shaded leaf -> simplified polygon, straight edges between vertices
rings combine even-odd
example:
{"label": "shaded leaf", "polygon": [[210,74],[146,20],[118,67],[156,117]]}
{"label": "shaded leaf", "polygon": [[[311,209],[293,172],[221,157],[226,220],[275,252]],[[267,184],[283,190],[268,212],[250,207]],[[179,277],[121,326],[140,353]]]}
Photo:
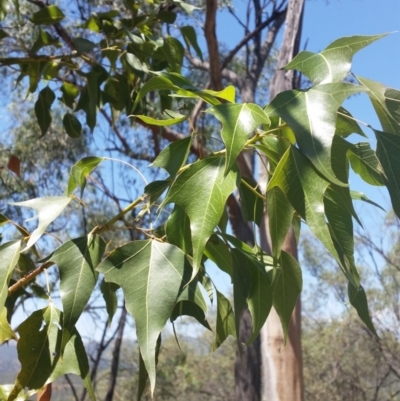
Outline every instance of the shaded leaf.
{"label": "shaded leaf", "polygon": [[222,128],[221,135],[226,147],[226,160],[225,173],[226,175],[235,162],[238,155],[243,149],[246,142],[251,136],[256,128],[262,124],[269,125],[270,121],[263,109],[259,106],[251,103],[237,104],[224,104],[215,106],[206,110],[215,116],[222,124]]}
{"label": "shaded leaf", "polygon": [[152,205],[157,201],[158,201],[161,196],[169,186],[172,183],[168,180],[157,180],[148,184],[144,189],[144,195],[149,198],[148,199],[149,204]]}
{"label": "shaded leaf", "polygon": [[201,49],[197,41],[197,35],[195,30],[192,26],[188,25],[180,28],[183,37],[186,43],[187,47],[192,46],[200,60],[203,61],[203,57]]}
{"label": "shaded leaf", "polygon": [[[15,400],[19,393],[26,387],[31,390],[39,390],[47,383],[51,383],[63,374],[72,373],[78,375],[83,379],[85,386],[91,399],[95,399],[89,376],[89,366],[85,349],[80,336],[76,329],[72,332],[65,347],[65,351],[61,349],[61,334],[62,312],[50,305],[48,307],[34,312],[20,325],[18,331],[20,338],[17,344],[18,357],[21,364],[21,370],[18,375],[16,382],[9,398],[10,401]],[[63,351],[63,357],[60,357]]]}
{"label": "shaded leaf", "polygon": [[66,113],[63,119],[63,124],[66,131],[68,135],[72,138],[78,138],[81,136],[82,132],[82,126],[80,122],[73,114],[67,113]]}
{"label": "shaded leaf", "polygon": [[85,187],[86,183],[86,177],[105,159],[97,157],[90,156],[83,158],[76,163],[71,169],[71,170],[68,182],[67,193],[69,196],[77,187],[81,187],[81,196],[83,195],[83,191]]}
{"label": "shaded leaf", "polygon": [[167,147],[163,149],[150,166],[154,166],[162,168],[168,172],[172,178],[177,174],[179,170],[185,163],[189,154],[190,149],[192,141],[192,136],[170,143]]}
{"label": "shaded leaf", "polygon": [[302,273],[298,263],[294,257],[282,250],[280,258],[280,274],[278,275],[273,297],[273,305],[280,319],[284,335],[285,343],[287,339],[290,320],[299,295],[302,289]]}
{"label": "shaded leaf", "polygon": [[61,47],[61,43],[57,39],[53,38],[47,31],[42,30],[42,28],[39,28],[39,33],[37,38],[31,49],[31,53],[35,53],[43,47],[53,45],[57,47]]}
{"label": "shaded leaf", "polygon": [[345,138],[353,133],[359,134],[364,137],[367,137],[357,122],[347,110],[340,106],[337,113],[336,129],[335,134]]}
{"label": "shaded leaf", "polygon": [[194,318],[207,329],[211,331],[212,330],[207,320],[204,310],[195,303],[190,301],[179,301],[174,308],[171,314],[170,320],[173,322],[181,316],[189,316]]}
{"label": "shaded leaf", "polygon": [[[68,205],[72,199],[70,196],[55,196],[49,197],[37,198],[21,202],[11,202],[8,204],[23,207],[28,207],[33,209],[37,212],[38,226],[31,234],[26,247],[25,250],[33,246],[40,238],[48,227],[62,212]],[[35,219],[36,217],[31,218]]]}
{"label": "shaded leaf", "polygon": [[64,19],[65,17],[64,13],[56,6],[55,5],[51,5],[46,7],[45,7],[38,11],[39,12],[34,13],[30,19],[31,22],[37,25],[52,25],[57,23]]}
{"label": "shaded leaf", "polygon": [[160,333],[170,316],[180,294],[189,280],[191,273],[191,268],[183,252],[174,245],[148,240],[131,242],[115,249],[97,268],[99,272],[103,273],[107,282],[113,282],[121,286],[124,292],[127,310],[135,318],[137,337],[144,363],[150,379],[152,393],[154,389],[156,377],[155,365],[156,345]]}
{"label": "shaded leaf", "polygon": [[52,120],[51,113],[51,106],[55,99],[54,92],[48,87],[46,87],[40,91],[39,95],[34,107],[36,116],[42,135],[45,135],[49,128]]}
{"label": "shaded leaf", "polygon": [[196,275],[200,267],[203,252],[206,244],[220,220],[224,210],[227,197],[236,189],[239,176],[237,172],[231,170],[225,178],[224,173],[225,158],[221,157],[208,157],[195,162],[182,172],[175,180],[172,185],[162,206],[169,203],[176,203],[184,209],[190,220],[193,250],[193,277]]}
{"label": "shaded leaf", "polygon": [[76,50],[78,54],[88,53],[92,51],[97,45],[91,41],[81,37],[77,37],[79,38],[73,38],[72,41],[75,46]]}
{"label": "shaded leaf", "polygon": [[400,157],[399,159],[400,151],[400,135],[393,134],[374,130],[377,140],[377,146],[376,155],[380,162],[386,176],[386,185],[388,189],[394,211],[400,218]]}
{"label": "shaded leaf", "polygon": [[362,286],[356,287],[349,282],[348,285],[348,294],[351,305],[356,309],[358,315],[372,333],[376,336],[378,336],[375,329],[370,316],[368,308],[368,303],[367,299],[366,294]]}
{"label": "shaded leaf", "polygon": [[294,69],[298,70],[308,77],[312,81],[314,85],[329,83],[338,82],[344,79],[350,71],[351,67],[352,59],[355,53],[377,40],[382,38],[388,34],[380,34],[382,35],[364,36],[359,36],[343,37],[333,42],[321,52],[317,54],[307,51],[302,51],[290,62],[285,67],[286,70]]}
{"label": "shaded leaf", "polygon": [[322,174],[333,183],[343,186],[344,184],[336,177],[332,168],[331,153],[332,143],[336,129],[337,109],[347,97],[364,90],[359,86],[347,83],[334,83],[322,85],[312,88],[307,91],[286,91],[278,94],[272,102],[267,106],[266,111],[269,116],[273,116],[277,115],[287,122],[294,132],[299,148],[310,160],[317,169]]}
{"label": "shaded leaf", "polygon": [[192,246],[190,226],[190,220],[182,207],[175,205],[174,209],[167,221],[166,226],[166,233],[168,242],[178,247],[186,254],[190,254],[192,250]]}
{"label": "shaded leaf", "polygon": [[[262,218],[264,210],[264,204],[261,193],[256,182],[252,179],[246,177],[242,177],[239,189],[240,195],[240,200],[243,216],[246,221],[254,221],[259,227],[261,224]],[[244,181],[248,184],[246,186],[243,181]],[[251,187],[252,189],[248,188]],[[254,194],[257,193],[258,195]]]}
{"label": "shaded leaf", "polygon": [[223,271],[232,277],[232,259],[229,246],[223,241],[214,233],[210,238],[206,245],[204,253],[208,258],[212,261]]}
{"label": "shaded leaf", "polygon": [[115,315],[118,305],[118,299],[116,293],[120,287],[116,284],[111,282],[107,282],[103,279],[101,283],[100,289],[104,300],[106,305],[106,309],[108,316],[108,325],[110,328],[112,321],[114,315]]}

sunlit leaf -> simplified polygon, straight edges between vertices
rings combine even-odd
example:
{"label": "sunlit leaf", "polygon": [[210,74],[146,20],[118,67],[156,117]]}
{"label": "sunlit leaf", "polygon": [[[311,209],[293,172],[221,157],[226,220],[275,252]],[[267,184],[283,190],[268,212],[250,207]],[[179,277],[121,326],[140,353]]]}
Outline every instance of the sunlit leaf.
{"label": "sunlit leaf", "polygon": [[8,321],[7,320],[7,310],[6,308],[2,308],[1,310],[0,308],[0,345],[7,341],[11,340],[12,339],[17,340],[17,338]]}
{"label": "sunlit leaf", "polygon": [[384,208],[378,204],[369,199],[364,193],[357,191],[350,191],[351,197],[352,199],[356,200],[360,200],[375,206],[385,212],[386,212]]}
{"label": "sunlit leaf", "polygon": [[343,37],[333,42],[320,53],[316,54],[308,51],[302,51],[290,62],[285,67],[286,70],[294,69],[298,70],[308,77],[315,85],[329,83],[338,82],[344,79],[350,71],[351,67],[352,59],[355,53],[388,34],[380,34],[382,35],[364,36],[359,36]]}
{"label": "sunlit leaf", "polygon": [[[38,226],[31,234],[25,249],[32,247],[40,238],[48,227],[63,211],[68,205],[72,199],[70,196],[53,196],[49,197],[37,198],[21,202],[11,202],[8,204],[23,207],[28,207],[33,209],[37,212]],[[37,218],[35,216],[31,219]]]}
{"label": "sunlit leaf", "polygon": [[270,121],[263,109],[257,105],[249,103],[245,103],[243,104],[222,104],[211,108],[206,111],[215,116],[222,124],[222,128],[221,135],[226,147],[226,161],[225,174],[227,174],[229,170],[235,162],[237,157],[242,150],[246,142],[251,136],[256,128],[262,124],[269,125]]}
{"label": "sunlit leaf", "polygon": [[306,91],[286,91],[278,94],[272,102],[267,106],[266,111],[269,116],[273,116],[277,115],[287,122],[295,134],[298,145],[301,150],[311,161],[317,169],[328,179],[332,182],[338,185],[345,185],[335,175],[332,169],[331,152],[333,138],[336,130],[336,126],[337,110],[345,99],[350,96],[364,90],[359,86],[347,83],[334,83],[317,86]]}
{"label": "sunlit leaf", "polygon": [[223,157],[209,157],[200,160],[192,164],[179,175],[171,186],[163,205],[170,203],[176,203],[184,209],[190,220],[190,225],[192,237],[193,253],[193,277],[196,275],[200,267],[203,252],[206,244],[220,220],[224,210],[226,201],[228,197],[235,189],[237,185],[239,174],[231,170],[225,178],[224,173],[224,169],[225,161]]}
{"label": "sunlit leaf", "polygon": [[158,126],[168,126],[180,123],[186,120],[189,116],[190,115],[185,115],[171,111],[172,110],[164,110],[163,114],[161,119],[157,119],[152,117],[150,117],[143,115],[133,115],[137,118],[148,124]]}
{"label": "sunlit leaf", "polygon": [[30,19],[31,22],[37,25],[52,25],[57,23],[64,19],[65,17],[64,13],[56,6],[55,5],[52,5],[45,7],[33,14],[31,18]]}
{"label": "sunlit leaf", "polygon": [[78,187],[82,188],[81,189],[81,196],[82,196],[84,188],[86,184],[86,177],[105,159],[98,157],[90,156],[83,158],[76,163],[71,169],[70,176],[69,175],[67,194],[71,195],[74,190]]}
{"label": "sunlit leaf", "polygon": [[183,252],[176,246],[151,240],[131,242],[116,249],[107,256],[97,269],[99,272],[103,273],[107,282],[113,282],[121,286],[124,292],[127,310],[135,319],[137,337],[141,352],[150,380],[152,392],[154,389],[156,377],[155,364],[156,343],[160,333],[170,316],[180,294],[191,277],[191,268]]}

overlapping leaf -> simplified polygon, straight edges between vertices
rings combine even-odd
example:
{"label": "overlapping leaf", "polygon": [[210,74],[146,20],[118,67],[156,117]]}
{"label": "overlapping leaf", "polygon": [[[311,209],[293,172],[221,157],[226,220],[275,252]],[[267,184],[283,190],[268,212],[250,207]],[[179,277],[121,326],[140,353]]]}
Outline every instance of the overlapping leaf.
{"label": "overlapping leaf", "polygon": [[7,341],[11,340],[12,339],[17,340],[17,338],[8,321],[7,320],[7,310],[6,308],[2,308],[1,310],[0,308],[0,345]]}
{"label": "overlapping leaf", "polygon": [[86,184],[86,177],[105,159],[98,157],[89,156],[84,158],[83,158],[76,163],[71,169],[71,170],[68,182],[67,195],[71,195],[74,190],[78,187],[82,188],[81,189],[81,197]]}
{"label": "overlapping leaf", "polygon": [[380,209],[385,212],[385,210],[383,207],[369,199],[365,194],[359,191],[350,191],[351,198],[355,200],[360,200],[370,204]]}
{"label": "overlapping leaf", "polygon": [[335,175],[332,169],[331,152],[333,138],[335,134],[337,113],[338,108],[347,97],[364,90],[362,87],[347,83],[333,83],[331,84],[320,85],[305,91],[286,91],[278,94],[272,102],[267,106],[266,111],[269,116],[279,116],[289,124],[295,134],[298,145],[301,150],[321,173],[332,182],[338,185],[344,185]]}
{"label": "overlapping leaf", "polygon": [[37,213],[38,222],[38,226],[31,234],[25,249],[32,247],[40,238],[43,234],[48,226],[57,218],[68,205],[72,199],[71,197],[67,196],[55,196],[51,197],[36,198],[27,201],[19,202],[10,202],[10,204],[22,207],[28,207],[34,209]]}
{"label": "overlapping leaf", "polygon": [[31,390],[39,390],[47,383],[51,383],[62,375],[72,373],[80,376],[83,380],[86,388],[91,399],[95,399],[89,376],[89,366],[85,349],[80,336],[76,329],[72,331],[64,350],[64,353],[61,347],[61,335],[62,313],[51,304],[47,308],[35,311],[20,325],[18,330],[20,337],[17,345],[18,357],[21,363],[21,370],[17,377],[15,385],[8,399],[10,401],[15,400],[21,391],[26,387]]}
{"label": "overlapping leaf", "polygon": [[259,226],[261,225],[264,208],[264,204],[261,193],[256,182],[252,179],[243,177],[241,181],[239,189],[240,195],[240,202],[243,215],[245,221],[253,221]]}
{"label": "overlapping leaf", "polygon": [[350,71],[351,67],[352,59],[355,53],[377,40],[387,35],[382,33],[381,35],[365,36],[358,36],[344,37],[334,41],[326,48],[321,52],[317,54],[307,51],[302,51],[290,62],[285,67],[286,70],[294,69],[298,70],[308,77],[312,81],[314,85],[329,83],[338,82],[344,79]]}
{"label": "overlapping leaf", "polygon": [[21,245],[20,241],[12,241],[4,243],[0,247],[0,313],[2,310],[8,294],[8,284],[13,270],[18,261],[20,253]]}
{"label": "overlapping leaf", "polygon": [[100,289],[104,300],[106,305],[106,309],[108,316],[108,325],[111,326],[112,320],[117,310],[118,304],[118,299],[116,293],[120,287],[116,284],[111,282],[107,282],[103,279],[101,283]]}
{"label": "overlapping leaf", "polygon": [[179,206],[175,205],[174,209],[167,221],[166,226],[166,231],[167,239],[169,243],[179,247],[186,254],[190,254],[192,250],[192,246],[190,226],[190,221],[187,215],[183,209]]}
{"label": "overlapping leaf", "polygon": [[151,240],[131,242],[116,249],[98,266],[97,270],[103,273],[107,282],[113,282],[121,286],[124,292],[127,310],[135,319],[137,336],[142,357],[149,376],[152,390],[153,392],[156,378],[155,363],[156,343],[160,333],[170,316],[180,294],[191,277],[191,268],[183,252],[176,246]]}
{"label": "overlapping leaf", "polygon": [[270,121],[265,112],[261,107],[255,104],[247,103],[241,104],[222,104],[211,108],[206,111],[215,116],[222,124],[222,128],[221,135],[226,147],[226,158],[225,175],[227,173],[235,162],[237,157],[242,150],[246,142],[251,136],[256,128],[262,124],[270,126]]}
{"label": "overlapping leaf", "polygon": [[68,331],[63,334],[63,338],[68,338],[69,334],[72,330],[87,304],[97,282],[97,273],[95,269],[100,262],[105,249],[105,242],[99,237],[85,237],[87,236],[68,241],[58,248],[48,259],[58,265],[60,276],[60,292],[64,313],[63,330]]}
{"label": "overlapping leaf", "polygon": [[196,275],[200,267],[203,252],[206,244],[220,220],[224,210],[226,201],[229,195],[234,191],[237,186],[239,175],[236,171],[230,171],[226,177],[224,173],[225,158],[221,157],[209,157],[198,161],[192,164],[179,175],[173,183],[163,204],[176,203],[184,209],[190,220],[190,225],[192,238],[193,254],[193,277]]}

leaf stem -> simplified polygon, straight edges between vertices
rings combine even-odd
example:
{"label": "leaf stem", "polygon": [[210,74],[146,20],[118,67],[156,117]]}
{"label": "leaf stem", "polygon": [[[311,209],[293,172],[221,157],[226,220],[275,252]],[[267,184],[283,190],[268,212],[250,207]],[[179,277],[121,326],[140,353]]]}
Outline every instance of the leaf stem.
{"label": "leaf stem", "polygon": [[242,178],[241,181],[253,194],[260,198],[264,201],[266,201],[266,197],[264,196],[260,193]]}

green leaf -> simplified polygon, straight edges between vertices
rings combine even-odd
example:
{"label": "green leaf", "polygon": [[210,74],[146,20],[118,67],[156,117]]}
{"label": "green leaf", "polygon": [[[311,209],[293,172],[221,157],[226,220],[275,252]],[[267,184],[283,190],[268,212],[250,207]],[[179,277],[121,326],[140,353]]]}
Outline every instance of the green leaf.
{"label": "green leaf", "polygon": [[291,147],[282,158],[267,188],[268,191],[277,186],[280,188],[297,212],[306,222],[311,230],[338,262],[349,280],[353,279],[350,273],[342,263],[343,258],[339,256],[333,242],[325,219],[323,198],[329,183],[318,174],[308,160],[295,147]]}
{"label": "green leaf", "polygon": [[173,0],[173,3],[176,3],[180,5],[184,10],[185,11],[190,15],[192,15],[193,11],[196,10],[200,10],[203,8],[195,6],[181,0]]}
{"label": "green leaf", "polygon": [[236,337],[235,319],[233,311],[231,305],[229,301],[223,294],[216,290],[217,302],[217,314],[216,325],[215,340],[212,346],[212,352],[216,351],[229,335]]}
{"label": "green leaf", "polygon": [[6,216],[1,213],[0,214],[0,226],[1,226],[9,222],[11,221],[6,217]]}
{"label": "green leaf", "polygon": [[50,5],[50,6],[45,7],[38,11],[39,12],[34,13],[30,19],[31,22],[37,25],[52,25],[58,23],[65,18],[64,14],[58,7],[54,5]]}
{"label": "green leaf", "polygon": [[181,316],[189,316],[194,318],[207,329],[211,331],[212,330],[208,322],[204,311],[196,303],[189,301],[179,301],[171,313],[170,321],[173,322]]}
{"label": "green leaf", "polygon": [[135,318],[137,337],[141,352],[150,380],[152,393],[154,389],[156,377],[155,364],[156,343],[160,333],[170,316],[180,294],[189,280],[191,273],[191,268],[183,252],[174,245],[148,240],[146,241],[137,241],[126,244],[110,253],[97,269],[99,272],[103,273],[107,282],[113,282],[121,286],[124,292],[127,310]]}
{"label": "green leaf", "polygon": [[[253,145],[267,156],[270,167],[271,172],[273,173],[275,169],[281,158],[286,151],[290,145],[289,141],[279,136],[271,135],[262,138],[261,143]],[[287,129],[291,130],[287,126]]]}
{"label": "green leaf", "polygon": [[351,197],[352,199],[356,200],[360,200],[375,206],[376,207],[386,212],[384,208],[378,204],[369,199],[364,193],[357,191],[350,191]]}
{"label": "green leaf", "polygon": [[118,300],[116,292],[120,287],[114,283],[109,283],[104,280],[102,280],[100,288],[102,295],[106,305],[106,309],[108,316],[108,325],[110,328],[112,321],[114,315],[115,315],[118,305]]}
{"label": "green leaf", "polygon": [[69,177],[67,191],[67,195],[71,195],[75,189],[79,186],[81,187],[81,196],[83,195],[83,191],[85,187],[86,183],[86,177],[105,159],[103,158],[90,156],[80,159],[71,169],[70,175]]}
{"label": "green leaf", "polygon": [[[243,216],[246,221],[254,221],[259,227],[261,224],[262,218],[264,210],[264,204],[261,193],[256,182],[252,179],[245,177],[243,177],[241,181],[239,189],[240,195],[240,200]],[[244,183],[246,181],[247,185]],[[248,188],[251,187],[252,189]]]}
{"label": "green leaf", "polygon": [[39,27],[39,34],[36,40],[31,49],[31,53],[35,53],[43,47],[53,45],[57,47],[61,47],[61,43],[56,39],[51,36],[48,32],[43,30]]}
{"label": "green leaf", "polygon": [[73,38],[72,41],[75,46],[77,53],[80,55],[84,53],[88,53],[92,51],[97,45],[91,41],[81,37],[79,38]]}
{"label": "green leaf", "polygon": [[128,52],[124,55],[124,58],[129,66],[137,73],[142,74],[142,75],[145,73],[149,73],[149,70],[146,64],[133,54]]}
{"label": "green leaf", "polygon": [[359,134],[364,137],[367,137],[357,122],[347,110],[340,106],[337,113],[336,129],[335,134],[345,138],[353,133]]}
{"label": "green leaf", "polygon": [[190,220],[182,207],[175,205],[174,209],[167,221],[166,226],[166,233],[168,242],[180,248],[186,254],[190,254],[192,250],[192,246],[190,226]]}
{"label": "green leaf", "polygon": [[82,126],[80,122],[73,114],[67,113],[66,113],[63,119],[63,124],[66,131],[68,135],[72,138],[78,138],[81,136],[82,132]]}
{"label": "green leaf", "polygon": [[163,149],[150,166],[154,166],[162,168],[168,172],[171,177],[175,177],[179,170],[185,163],[189,154],[190,149],[192,141],[192,137],[190,136],[169,144],[167,147]]}
{"label": "green leaf", "polygon": [[237,171],[230,171],[226,177],[224,173],[225,158],[221,157],[208,157],[193,163],[178,176],[173,183],[162,205],[163,206],[169,203],[176,203],[184,209],[190,220],[190,225],[192,237],[193,253],[193,278],[197,273],[201,264],[202,255],[206,244],[219,222],[224,211],[226,201],[229,195],[234,191],[237,186],[239,175]]}
{"label": "green leaf", "polygon": [[0,21],[4,19],[6,16],[9,10],[9,1],[7,0],[0,0]]}
{"label": "green leaf", "polygon": [[144,122],[151,125],[160,126],[168,126],[180,123],[186,120],[189,116],[190,115],[185,115],[169,110],[165,110],[162,115],[162,119],[157,119],[143,115],[132,115],[137,118],[138,118]]}
{"label": "green leaf", "polygon": [[347,97],[364,90],[359,86],[347,83],[334,83],[330,84],[320,85],[307,91],[286,91],[278,94],[272,102],[267,106],[266,111],[268,115],[278,116],[287,122],[294,132],[300,150],[307,156],[317,169],[322,174],[333,183],[342,186],[346,186],[335,175],[332,169],[331,153],[332,143],[336,129],[337,109]]}
{"label": "green leaf", "polygon": [[280,274],[278,275],[273,297],[273,305],[280,319],[284,335],[285,344],[287,339],[290,320],[299,295],[302,289],[302,273],[298,263],[294,257],[282,250],[280,258]]}
{"label": "green leaf", "polygon": [[393,134],[400,134],[400,92],[391,88],[387,88],[383,85],[377,82],[373,81],[357,76],[356,78],[364,88],[366,88],[372,104],[377,114],[384,131]]}
{"label": "green leaf", "polygon": [[21,364],[21,370],[18,375],[15,385],[8,399],[10,401],[15,400],[19,393],[26,387],[30,390],[40,390],[44,385],[52,382],[62,375],[72,373],[80,376],[83,380],[91,399],[95,399],[89,376],[89,366],[85,349],[80,336],[76,329],[72,333],[63,351],[61,348],[61,334],[60,329],[62,321],[62,312],[55,308],[51,304],[46,308],[35,311],[20,325],[18,331],[20,338],[17,344],[18,357]]}
{"label": "green leaf", "polygon": [[226,160],[225,173],[226,175],[235,162],[237,157],[243,149],[246,142],[251,136],[256,128],[262,124],[269,125],[270,121],[263,109],[257,105],[249,103],[245,103],[243,104],[222,104],[209,109],[206,111],[212,114],[221,122],[223,127],[221,133],[224,142],[226,147]]}
{"label": "green leaf", "polygon": [[269,229],[271,238],[272,250],[272,254],[275,258],[275,260],[280,256],[280,252],[285,239],[288,232],[291,227],[294,209],[282,191],[278,186],[270,188],[267,192],[267,208],[269,215]]}
{"label": "green leaf", "polygon": [[54,196],[50,197],[37,198],[21,202],[11,202],[8,204],[23,207],[28,207],[33,209],[37,212],[38,226],[31,234],[25,250],[33,246],[38,241],[45,231],[49,224],[51,224],[62,212],[68,205],[72,199],[70,196]]}
{"label": "green leaf", "polygon": [[344,37],[334,41],[326,48],[321,52],[317,54],[307,51],[302,51],[290,62],[285,67],[286,70],[296,69],[304,74],[312,81],[314,85],[337,82],[341,81],[347,76],[351,69],[352,59],[355,53],[377,40],[386,36],[388,34],[381,34],[370,36],[358,36]]}
{"label": "green leaf", "polygon": [[72,109],[74,108],[74,102],[76,98],[79,94],[79,88],[73,84],[72,84],[68,82],[63,82],[63,84],[60,89],[63,95],[62,96],[60,100],[65,104]]}
{"label": "green leaf", "polygon": [[229,246],[223,241],[215,234],[213,234],[207,243],[204,253],[209,259],[213,262],[224,272],[231,276],[232,276],[232,269],[233,271],[232,262],[232,258]]}
{"label": "green leaf", "polygon": [[9,36],[7,32],[6,32],[2,29],[0,29],[0,40],[4,39],[4,38]]}
{"label": "green leaf", "polygon": [[17,337],[11,327],[8,321],[7,320],[7,309],[3,307],[0,311],[0,345],[7,341],[11,340],[12,339],[17,340]]}
{"label": "green leaf", "polygon": [[161,48],[162,53],[163,51],[164,56],[168,63],[172,72],[181,73],[181,68],[183,61],[184,52],[184,48],[180,42],[180,41],[175,38],[171,36],[169,36],[164,39],[164,44]]}
{"label": "green leaf", "polygon": [[156,202],[158,201],[161,196],[169,186],[171,182],[168,180],[157,180],[148,184],[144,189],[144,194],[147,198],[150,205],[152,205]]}
{"label": "green leaf", "polygon": [[347,154],[351,164],[353,170],[366,182],[371,185],[375,185],[380,186],[385,185],[385,178],[382,167],[375,153],[371,148],[368,142],[362,142],[356,144],[351,148]]}
{"label": "green leaf", "polygon": [[380,162],[387,179],[386,183],[392,203],[393,209],[397,216],[400,216],[400,157],[399,159],[400,151],[400,135],[374,130],[377,140],[377,147],[376,154]]}
{"label": "green leaf", "polygon": [[8,295],[8,284],[12,274],[14,268],[18,261],[20,252],[20,241],[11,241],[0,245],[0,311],[2,311],[4,305]]}
{"label": "green leaf", "polygon": [[77,321],[84,310],[87,304],[96,284],[98,275],[95,269],[100,262],[105,249],[105,243],[100,237],[86,236],[68,241],[59,247],[48,259],[57,265],[60,275],[60,293],[63,306],[63,346],[65,340],[73,330]]}
{"label": "green leaf", "polygon": [[185,26],[180,28],[183,37],[186,43],[187,47],[192,46],[200,60],[203,61],[203,57],[201,49],[198,44],[197,39],[197,35],[195,30],[192,26],[188,25],[190,26]]}
{"label": "green leaf", "polygon": [[55,99],[54,92],[48,87],[46,87],[40,91],[37,101],[35,103],[35,113],[39,126],[41,130],[42,136],[45,135],[49,128],[52,120],[51,113],[51,106]]}
{"label": "green leaf", "polygon": [[358,315],[372,333],[376,336],[378,336],[375,329],[370,316],[368,308],[368,303],[367,299],[366,294],[362,286],[356,287],[349,282],[348,285],[348,294],[351,305],[356,309]]}

